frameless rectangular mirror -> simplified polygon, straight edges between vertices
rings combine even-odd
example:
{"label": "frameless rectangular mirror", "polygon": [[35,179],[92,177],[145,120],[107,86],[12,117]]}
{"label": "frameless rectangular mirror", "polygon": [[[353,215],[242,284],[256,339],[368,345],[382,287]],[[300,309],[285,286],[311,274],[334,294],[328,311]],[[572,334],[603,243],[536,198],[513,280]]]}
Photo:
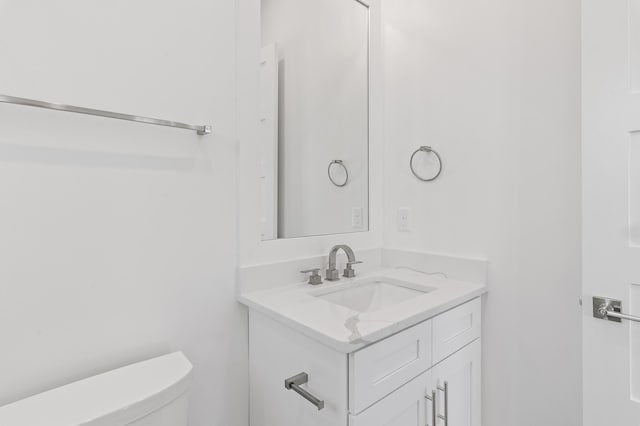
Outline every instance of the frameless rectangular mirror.
{"label": "frameless rectangular mirror", "polygon": [[260,68],[260,177],[262,188],[262,240],[367,231],[369,227],[369,7],[357,0],[261,0],[261,28],[262,44]]}

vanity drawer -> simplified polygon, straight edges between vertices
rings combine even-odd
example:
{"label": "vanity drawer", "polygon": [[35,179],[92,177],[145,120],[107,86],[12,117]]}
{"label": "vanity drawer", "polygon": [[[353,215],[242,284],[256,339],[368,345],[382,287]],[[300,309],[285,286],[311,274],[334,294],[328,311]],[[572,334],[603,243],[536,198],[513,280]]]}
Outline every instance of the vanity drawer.
{"label": "vanity drawer", "polygon": [[481,299],[477,298],[473,300],[433,318],[433,364],[436,364],[481,336]]}
{"label": "vanity drawer", "polygon": [[431,319],[349,355],[349,410],[353,415],[358,413],[413,379],[431,367]]}

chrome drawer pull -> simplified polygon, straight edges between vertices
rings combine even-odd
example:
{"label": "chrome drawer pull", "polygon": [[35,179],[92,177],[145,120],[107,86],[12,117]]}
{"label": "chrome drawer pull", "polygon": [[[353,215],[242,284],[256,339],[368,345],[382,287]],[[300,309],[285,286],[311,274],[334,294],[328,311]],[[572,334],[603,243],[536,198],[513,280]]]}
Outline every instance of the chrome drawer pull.
{"label": "chrome drawer pull", "polygon": [[285,389],[292,390],[297,393],[312,404],[317,407],[318,410],[322,410],[324,407],[324,401],[317,398],[313,395],[301,387],[301,385],[308,383],[308,374],[304,372],[289,378],[285,380]]}
{"label": "chrome drawer pull", "polygon": [[438,390],[444,392],[444,415],[442,415],[438,414],[438,418],[444,421],[444,426],[448,426],[448,421],[449,417],[448,412],[448,383],[446,380],[444,383],[444,387],[442,387],[438,386]]}
{"label": "chrome drawer pull", "polygon": [[426,425],[429,426],[437,426],[436,407],[437,402],[436,401],[436,392],[432,390],[431,396],[427,395],[424,398],[431,402],[432,423],[431,425]]}

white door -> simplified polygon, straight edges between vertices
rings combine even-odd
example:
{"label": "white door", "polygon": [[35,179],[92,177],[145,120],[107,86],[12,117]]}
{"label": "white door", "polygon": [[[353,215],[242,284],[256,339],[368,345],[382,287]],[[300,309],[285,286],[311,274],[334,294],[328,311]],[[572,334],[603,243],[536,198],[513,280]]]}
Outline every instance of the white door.
{"label": "white door", "polygon": [[640,315],[640,0],[583,0],[583,279],[583,422],[585,426],[607,425],[636,426],[640,424],[640,325],[630,321],[614,322],[594,318],[594,295],[620,300],[623,313]]}
{"label": "white door", "polygon": [[[623,313],[640,315],[640,0],[583,0],[583,422],[584,426],[638,426],[640,422],[640,325],[632,321],[613,322],[594,318],[594,295],[620,300]],[[595,312],[600,310],[597,302]]]}
{"label": "white door", "polygon": [[444,360],[433,368],[433,384],[436,391],[438,421],[436,426],[481,426],[481,344],[479,339]]}
{"label": "white door", "polygon": [[433,426],[431,414],[433,407],[426,397],[431,396],[431,372],[426,372],[413,380],[364,411],[358,415],[349,417],[349,426]]}

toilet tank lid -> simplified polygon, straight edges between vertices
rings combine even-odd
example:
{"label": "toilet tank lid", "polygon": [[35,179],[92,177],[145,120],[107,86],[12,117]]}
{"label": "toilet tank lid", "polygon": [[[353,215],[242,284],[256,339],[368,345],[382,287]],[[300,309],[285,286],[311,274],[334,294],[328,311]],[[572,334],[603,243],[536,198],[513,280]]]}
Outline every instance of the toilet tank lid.
{"label": "toilet tank lid", "polygon": [[150,413],[175,400],[187,391],[191,378],[192,365],[182,352],[178,352],[134,364],[69,384],[19,401],[0,408],[0,425],[23,426],[60,426],[83,425],[89,426],[118,425],[125,425]]}

